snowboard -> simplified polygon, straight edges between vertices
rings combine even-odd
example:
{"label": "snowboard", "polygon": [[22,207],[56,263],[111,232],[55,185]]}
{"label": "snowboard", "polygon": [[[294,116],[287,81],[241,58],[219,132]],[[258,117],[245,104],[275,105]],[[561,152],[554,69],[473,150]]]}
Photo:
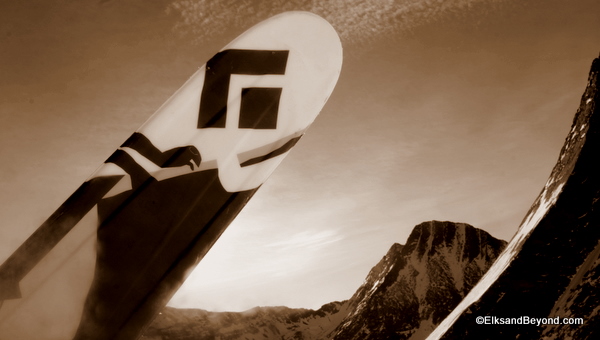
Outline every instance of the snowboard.
{"label": "snowboard", "polygon": [[338,34],[324,19],[308,12],[286,12],[261,22],[238,37],[211,58],[136,131],[18,248],[0,265],[0,339],[134,339],[168,301],[230,223],[298,141],[318,115],[334,88],[341,70],[342,50]]}

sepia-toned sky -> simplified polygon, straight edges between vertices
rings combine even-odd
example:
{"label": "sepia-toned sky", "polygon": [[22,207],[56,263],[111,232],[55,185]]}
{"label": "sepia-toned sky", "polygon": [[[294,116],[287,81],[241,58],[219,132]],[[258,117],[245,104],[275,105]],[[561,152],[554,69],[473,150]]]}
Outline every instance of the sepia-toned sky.
{"label": "sepia-toned sky", "polygon": [[328,19],[340,34],[344,48],[344,66],[336,89],[316,122],[207,255],[169,305],[233,312],[266,305],[317,308],[325,303],[349,298],[393,243],[404,243],[415,224],[434,219],[469,223],[508,241],[544,184],[558,156],[585,87],[591,61],[600,53],[600,3],[595,0],[521,0],[487,1],[483,0],[259,1],[255,0],[175,1],[110,0],[96,1],[32,0],[26,3],[5,1],[0,4],[0,263],[11,254],[65,199],[205,61],[243,31],[267,17],[288,10],[310,10]]}

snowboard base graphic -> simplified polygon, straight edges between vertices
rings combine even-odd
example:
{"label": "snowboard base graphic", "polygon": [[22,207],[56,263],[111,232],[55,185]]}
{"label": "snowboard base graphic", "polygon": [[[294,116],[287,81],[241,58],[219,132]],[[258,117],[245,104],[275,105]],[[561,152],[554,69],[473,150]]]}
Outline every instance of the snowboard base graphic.
{"label": "snowboard base graphic", "polygon": [[[0,266],[0,338],[39,339],[133,339],[166,303],[247,202],[297,142],[317,116],[333,90],[341,71],[342,52],[339,38],[331,26],[318,16],[304,12],[288,12],[263,21],[240,36],[207,62],[137,131],[115,151],[97,171]],[[43,335],[32,324],[44,325]]]}

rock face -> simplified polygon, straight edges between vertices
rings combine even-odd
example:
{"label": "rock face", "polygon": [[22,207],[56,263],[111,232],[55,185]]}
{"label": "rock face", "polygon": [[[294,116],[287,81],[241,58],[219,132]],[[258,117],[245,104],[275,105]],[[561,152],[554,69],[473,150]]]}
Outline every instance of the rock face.
{"label": "rock face", "polygon": [[381,262],[371,270],[365,282],[349,301],[350,313],[332,335],[334,340],[365,339],[424,339],[463,298],[478,281],[504,248],[506,242],[494,238],[486,232],[462,223],[431,221],[416,226],[409,237],[405,246],[395,244]]}
{"label": "rock face", "polygon": [[405,246],[395,243],[380,262],[371,270],[364,283],[348,301],[328,303],[318,310],[292,309],[285,307],[258,307],[242,313],[218,313],[199,310],[182,310],[166,308],[150,326],[141,339],[164,339],[323,339],[423,339],[462,299],[477,282],[504,248],[506,242],[494,238],[484,231],[462,223],[430,221],[416,226],[409,237]]}
{"label": "rock face", "polygon": [[[589,80],[571,129],[548,181],[505,251],[481,281],[464,300],[432,334],[431,339],[600,339],[600,301],[598,286],[600,282],[600,160],[600,91],[600,59],[595,59],[592,65]],[[530,324],[532,318],[542,318],[539,326]],[[503,318],[502,322],[491,317]],[[480,319],[487,316],[488,321]]]}

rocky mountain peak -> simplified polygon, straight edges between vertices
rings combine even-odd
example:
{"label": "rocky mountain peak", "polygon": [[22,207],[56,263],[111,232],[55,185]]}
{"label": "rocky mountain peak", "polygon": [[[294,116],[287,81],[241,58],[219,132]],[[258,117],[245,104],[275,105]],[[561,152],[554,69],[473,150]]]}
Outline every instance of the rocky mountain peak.
{"label": "rocky mountain peak", "polygon": [[451,311],[487,270],[507,243],[494,238],[486,232],[464,223],[429,221],[416,226],[408,238],[405,246],[394,244],[383,259],[373,268],[362,285],[349,301],[349,313],[332,335],[334,339],[422,339]]}
{"label": "rocky mountain peak", "polygon": [[501,247],[506,242],[493,238],[489,233],[465,223],[458,223],[446,221],[430,221],[421,223],[414,228],[407,241],[405,249],[405,254],[414,252],[421,259],[425,256],[431,256],[436,253],[441,254],[445,252],[449,255],[454,254],[457,260],[464,261],[473,261],[477,256],[489,259],[497,257],[496,249]]}

